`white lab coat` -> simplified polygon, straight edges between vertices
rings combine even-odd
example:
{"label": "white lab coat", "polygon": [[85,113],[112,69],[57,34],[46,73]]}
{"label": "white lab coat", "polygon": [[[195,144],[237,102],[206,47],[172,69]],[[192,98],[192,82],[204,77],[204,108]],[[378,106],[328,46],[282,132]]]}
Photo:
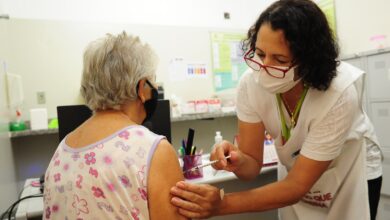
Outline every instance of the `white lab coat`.
{"label": "white lab coat", "polygon": [[[294,205],[280,209],[280,220],[369,220],[369,209],[366,170],[366,154],[364,137],[372,139],[366,121],[367,119],[362,107],[363,76],[364,72],[342,61],[337,70],[337,74],[327,91],[320,91],[313,89],[309,89],[302,107],[296,127],[289,140],[283,147],[280,136],[281,132],[279,112],[275,95],[271,94],[264,90],[259,83],[259,72],[247,72],[241,78],[237,93],[237,116],[242,121],[252,123],[262,122],[267,130],[275,139],[275,146],[280,160],[278,172],[279,179],[283,179],[286,175],[286,171],[291,169],[295,162],[297,155],[301,154],[307,156],[307,146],[302,148],[311,130],[321,123],[345,91],[352,91],[354,96],[354,103],[361,108],[351,107],[353,111],[352,125],[347,132],[347,136],[342,144],[332,146],[341,151],[331,158],[322,157],[318,160],[333,160],[328,169],[315,184],[307,195],[301,201]],[[318,146],[310,145],[311,149]],[[316,154],[321,153],[321,148]],[[315,157],[308,157],[315,160]]]}
{"label": "white lab coat", "polygon": [[[365,126],[366,120],[366,116],[361,108],[356,115],[355,120],[343,145],[342,150],[339,156],[333,160],[329,167],[300,202],[291,206],[280,209],[280,220],[369,220],[369,210],[367,184],[367,179],[365,170],[366,164],[366,156],[364,135],[369,127]],[[285,178],[286,170],[290,170],[294,164],[297,157],[292,156],[295,152],[299,151],[306,136],[310,130],[310,126],[315,126],[315,123],[320,122],[339,98],[344,91],[352,85],[356,88],[360,105],[361,103],[361,87],[363,71],[345,63],[341,63],[338,69],[338,74],[327,91],[323,92],[312,90],[307,96],[305,102],[311,106],[304,106],[311,111],[301,112],[299,120],[303,123],[298,123],[291,137],[286,144],[282,146],[281,137],[277,137],[275,143],[276,148],[281,164],[279,168],[279,178]]]}

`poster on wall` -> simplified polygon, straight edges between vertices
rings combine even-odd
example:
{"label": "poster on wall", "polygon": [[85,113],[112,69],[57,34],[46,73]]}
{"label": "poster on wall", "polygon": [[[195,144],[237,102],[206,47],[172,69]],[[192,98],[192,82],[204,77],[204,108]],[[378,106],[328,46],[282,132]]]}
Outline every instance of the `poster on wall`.
{"label": "poster on wall", "polygon": [[245,34],[235,33],[211,33],[212,67],[213,74],[214,78],[214,85],[216,92],[236,87],[242,74],[248,68],[243,58],[244,54],[242,50],[241,45],[242,40],[246,37]]}
{"label": "poster on wall", "polygon": [[206,63],[207,62],[195,61],[188,61],[182,58],[175,58],[170,61],[169,66],[169,78],[171,82],[178,82],[196,78],[207,79],[208,77],[208,67]]}
{"label": "poster on wall", "polygon": [[317,5],[320,7],[326,16],[330,26],[336,36],[336,26],[335,9],[334,0],[316,0]]}

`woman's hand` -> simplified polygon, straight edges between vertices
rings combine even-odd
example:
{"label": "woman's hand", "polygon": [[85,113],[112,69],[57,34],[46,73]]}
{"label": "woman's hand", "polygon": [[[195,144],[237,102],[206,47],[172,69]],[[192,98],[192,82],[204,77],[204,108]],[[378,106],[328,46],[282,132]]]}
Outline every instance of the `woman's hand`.
{"label": "woman's hand", "polygon": [[222,203],[223,195],[221,195],[220,189],[210,185],[204,184],[191,184],[183,181],[179,181],[175,186],[171,188],[171,193],[173,196],[171,203],[179,208],[179,213],[189,218],[193,218],[200,219],[207,218],[216,215]]}
{"label": "woman's hand", "polygon": [[[224,141],[219,144],[216,144],[211,153],[210,154],[210,161],[214,160],[218,160],[220,161],[212,165],[214,169],[219,170],[224,170],[228,171],[233,172],[237,171],[243,162],[243,156],[241,151],[235,146],[229,142],[228,141]],[[231,156],[229,159],[225,159],[225,157],[230,155]]]}

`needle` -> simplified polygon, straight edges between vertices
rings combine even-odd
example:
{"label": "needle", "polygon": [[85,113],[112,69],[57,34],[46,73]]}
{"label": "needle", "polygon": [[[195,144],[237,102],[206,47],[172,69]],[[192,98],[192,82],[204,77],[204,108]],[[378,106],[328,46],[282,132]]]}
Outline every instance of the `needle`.
{"label": "needle", "polygon": [[[220,161],[218,160],[214,160],[212,161],[211,161],[207,163],[191,168],[183,172],[184,173],[196,170],[204,167],[207,166],[214,164]],[[228,159],[232,156],[230,155],[228,156],[226,156],[225,159]]]}

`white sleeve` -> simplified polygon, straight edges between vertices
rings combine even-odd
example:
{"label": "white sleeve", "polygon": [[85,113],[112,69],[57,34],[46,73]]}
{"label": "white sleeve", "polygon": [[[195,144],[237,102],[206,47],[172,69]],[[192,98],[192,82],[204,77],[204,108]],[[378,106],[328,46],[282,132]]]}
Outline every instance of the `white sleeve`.
{"label": "white sleeve", "polygon": [[356,91],[352,85],[344,91],[344,92],[335,104],[330,110],[321,122],[314,127],[310,129],[307,137],[304,142],[300,153],[308,158],[319,161],[326,161],[335,159],[341,152],[343,144],[347,137],[353,124],[356,113],[359,109],[358,104],[358,99]]}
{"label": "white sleeve", "polygon": [[248,74],[246,74],[241,78],[237,91],[236,106],[236,110],[238,119],[244,122],[253,123],[257,123],[262,121],[260,115],[256,112],[254,107],[254,103],[250,103],[249,98],[250,95],[256,95],[254,94],[253,94],[249,91],[247,83],[250,78]]}

